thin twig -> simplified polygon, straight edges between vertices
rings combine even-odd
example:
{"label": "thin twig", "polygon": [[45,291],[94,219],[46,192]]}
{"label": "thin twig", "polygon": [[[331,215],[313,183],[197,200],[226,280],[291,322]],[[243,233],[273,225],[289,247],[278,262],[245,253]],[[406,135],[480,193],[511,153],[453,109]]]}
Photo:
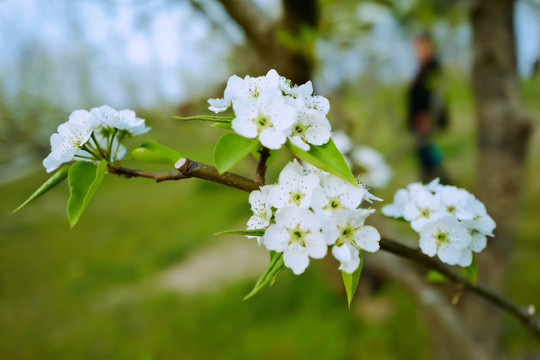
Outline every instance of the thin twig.
{"label": "thin twig", "polygon": [[195,177],[222,184],[249,192],[259,189],[259,185],[252,180],[230,172],[219,173],[215,167],[184,158],[182,158],[174,166],[178,169],[166,172],[150,172],[142,170],[130,169],[114,165],[109,165],[108,169],[110,173],[121,175],[128,177],[142,177],[154,179],[157,182],[185,179]]}
{"label": "thin twig", "polygon": [[[534,316],[534,308],[517,305],[508,298],[485,285],[478,283],[474,284],[456,270],[434,258],[428,257],[418,249],[412,248],[392,240],[383,238],[379,241],[381,249],[415,262],[425,267],[439,272],[455,283],[462,284],[465,288],[518,318],[536,337],[540,340],[540,326]],[[131,177],[140,177],[151,178],[158,182],[170,180],[177,180],[195,177],[222,184],[249,192],[259,189],[260,184],[252,180],[236,174],[228,172],[220,174],[216,168],[187,158],[181,158],[175,165],[177,171],[159,172],[149,172],[141,170],[129,169],[114,165],[109,165],[108,169],[110,173]]]}
{"label": "thin twig", "polygon": [[265,184],[265,176],[267,168],[267,161],[270,156],[270,150],[263,146],[257,151],[260,155],[256,170],[255,178],[255,182],[259,184],[261,186]]}
{"label": "thin twig", "polygon": [[536,320],[530,306],[520,306],[510,300],[503,295],[485,285],[478,283],[474,284],[468,279],[452,268],[433,258],[429,257],[418,250],[399,243],[393,240],[383,238],[379,241],[381,249],[406,258],[415,262],[429,269],[432,269],[442,274],[450,280],[458,284],[461,284],[472,292],[513,315],[517,318],[540,340],[540,325]]}

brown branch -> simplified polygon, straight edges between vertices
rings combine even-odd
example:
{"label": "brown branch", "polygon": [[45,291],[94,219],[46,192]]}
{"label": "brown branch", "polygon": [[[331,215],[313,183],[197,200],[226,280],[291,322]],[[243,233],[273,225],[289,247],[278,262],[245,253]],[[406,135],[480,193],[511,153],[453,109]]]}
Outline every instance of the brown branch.
{"label": "brown branch", "polygon": [[260,155],[256,170],[255,178],[255,182],[257,183],[261,186],[265,184],[265,176],[267,168],[267,161],[270,156],[270,151],[267,147],[262,146],[258,151]]}
{"label": "brown branch", "polygon": [[382,238],[380,242],[381,249],[406,258],[419,264],[425,267],[436,271],[442,274],[450,280],[458,284],[461,284],[472,292],[513,315],[517,318],[540,340],[540,325],[534,317],[534,309],[530,306],[520,306],[510,300],[503,295],[488,287],[480,283],[473,284],[470,280],[460,274],[459,272],[435,259],[427,256],[418,250],[399,243],[393,240]]}
{"label": "brown branch", "polygon": [[252,180],[230,172],[219,173],[215,167],[185,158],[182,158],[175,164],[176,170],[165,172],[151,172],[135,169],[131,169],[113,165],[109,165],[108,169],[109,173],[129,177],[142,177],[154,179],[156,182],[185,179],[194,177],[218,183],[249,192],[259,189],[259,184]]}
{"label": "brown branch", "polygon": [[[381,249],[415,262],[425,267],[439,272],[453,282],[460,284],[474,293],[518,318],[536,337],[540,340],[540,326],[534,317],[534,309],[532,305],[527,307],[518,305],[499,293],[483,284],[478,283],[474,284],[456,270],[444,264],[438,260],[427,256],[418,250],[389,239],[381,238],[380,243]],[[233,173],[227,172],[220,174],[216,168],[202,163],[185,158],[181,158],[175,165],[177,171],[159,172],[151,172],[140,170],[124,168],[116,165],[109,165],[108,169],[109,173],[131,177],[140,177],[151,178],[158,182],[170,180],[179,180],[194,177],[222,184],[249,192],[259,189],[260,183]]]}

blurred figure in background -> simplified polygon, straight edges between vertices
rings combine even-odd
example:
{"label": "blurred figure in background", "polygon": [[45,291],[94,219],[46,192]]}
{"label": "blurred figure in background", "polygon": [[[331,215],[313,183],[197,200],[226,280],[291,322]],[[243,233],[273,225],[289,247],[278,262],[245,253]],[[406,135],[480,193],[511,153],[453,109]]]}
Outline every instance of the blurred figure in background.
{"label": "blurred figure in background", "polygon": [[532,72],[533,78],[536,77],[539,79],[540,79],[540,57],[538,58],[537,58],[533,65],[533,70]]}
{"label": "blurred figure in background", "polygon": [[439,176],[442,183],[448,183],[449,179],[442,165],[442,149],[433,143],[432,138],[436,130],[446,129],[448,125],[448,111],[442,88],[442,72],[436,54],[435,46],[429,34],[423,34],[416,37],[414,43],[414,49],[419,65],[418,71],[410,86],[408,94],[408,125],[414,136],[415,146],[421,169],[421,180],[426,183]]}

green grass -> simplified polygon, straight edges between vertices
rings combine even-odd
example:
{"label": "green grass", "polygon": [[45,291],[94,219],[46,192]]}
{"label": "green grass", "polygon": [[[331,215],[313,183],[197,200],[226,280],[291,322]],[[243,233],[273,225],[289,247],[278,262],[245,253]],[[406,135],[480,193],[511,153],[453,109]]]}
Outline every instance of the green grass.
{"label": "green grass", "polygon": [[[70,231],[65,209],[68,194],[67,183],[62,184],[14,216],[9,213],[47,177],[36,163],[36,173],[19,181],[1,186],[0,221],[0,357],[7,359],[199,359],[203,358],[240,359],[310,358],[323,359],[373,358],[382,359],[428,359],[432,357],[426,325],[417,305],[405,289],[389,283],[372,293],[361,290],[351,312],[347,309],[344,291],[334,288],[329,274],[319,265],[310,266],[304,276],[296,277],[286,270],[271,289],[266,289],[248,302],[240,301],[255,281],[243,282],[214,293],[187,296],[151,289],[143,284],[160,272],[182,261],[203,245],[228,239],[211,236],[216,231],[242,227],[250,214],[246,193],[193,179],[156,184],[146,179],[125,179],[107,175],[102,186],[75,228]],[[377,89],[360,103],[355,95],[343,98],[344,112],[331,114],[344,127],[349,127],[357,140],[382,150],[387,156],[396,174],[389,188],[375,193],[389,201],[396,189],[416,180],[415,161],[411,155],[412,143],[402,121],[402,86]],[[522,303],[540,301],[540,249],[538,245],[540,226],[537,219],[540,201],[540,138],[535,132],[525,190],[523,216],[511,269],[508,294]],[[454,81],[450,89],[453,119],[451,130],[437,138],[445,153],[448,170],[459,185],[471,189],[474,179],[474,127],[470,95],[464,82]],[[144,113],[155,130],[152,137],[185,155],[208,163],[212,162],[211,146],[223,131],[200,124],[183,124],[169,118],[176,113],[164,111],[167,115]],[[524,356],[538,345],[515,319],[505,318],[503,340],[512,357]],[[525,92],[532,111],[539,117],[538,102],[530,99],[540,92],[534,84],[526,83]],[[386,315],[377,317],[363,311],[365,301],[383,309]],[[254,161],[246,160],[237,168],[240,173],[250,177]],[[274,178],[287,157],[283,153],[269,171],[270,178]],[[119,300],[110,299],[114,291],[128,287],[133,290]]]}

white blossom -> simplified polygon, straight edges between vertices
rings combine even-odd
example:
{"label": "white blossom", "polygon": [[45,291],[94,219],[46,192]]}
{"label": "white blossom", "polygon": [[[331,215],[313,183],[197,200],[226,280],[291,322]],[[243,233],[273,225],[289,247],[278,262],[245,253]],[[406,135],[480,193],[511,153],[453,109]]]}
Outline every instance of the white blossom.
{"label": "white blossom", "polygon": [[359,177],[362,182],[370,186],[378,188],[382,188],[386,187],[391,177],[392,172],[391,169],[386,162],[383,155],[377,151],[367,146],[357,146],[352,151],[351,156],[355,165],[360,168],[360,172]]}
{"label": "white blossom", "polygon": [[70,114],[68,122],[79,125],[85,128],[93,130],[99,127],[100,123],[89,111],[85,110],[75,110]]}
{"label": "white blossom", "polygon": [[300,100],[300,102],[305,108],[310,109],[317,111],[320,115],[325,116],[329,113],[330,106],[328,99],[322,96],[318,95],[313,95],[313,86],[311,80],[302,85],[298,86],[291,85],[290,81],[281,76],[280,83],[280,89],[285,95],[290,96],[295,99]]}
{"label": "white blossom", "polygon": [[247,76],[243,79],[235,75],[231,76],[228,80],[226,88],[224,92],[224,98],[218,99],[209,99],[208,102],[210,105],[209,110],[213,111],[216,113],[222,112],[228,109],[235,100],[240,99],[255,99],[266,89],[279,89],[280,78],[276,71],[272,69],[264,76],[254,78],[249,76]]}
{"label": "white blossom", "polygon": [[364,188],[359,186],[355,186],[336,176],[331,174],[321,177],[321,186],[313,191],[312,206],[329,216],[338,211],[346,209],[357,209],[360,205],[364,196]]}
{"label": "white blossom", "polygon": [[470,219],[474,217],[472,211],[470,204],[471,198],[473,197],[470,193],[463,189],[460,189],[454,186],[444,186],[439,188],[438,195],[443,209],[447,214],[455,216],[460,220]]}
{"label": "white blossom", "polygon": [[326,116],[329,110],[329,103],[327,99],[321,96],[313,95],[313,87],[310,81],[300,86],[292,86],[289,80],[279,76],[275,70],[271,70],[264,76],[254,78],[247,76],[243,79],[234,75],[229,78],[223,99],[209,99],[210,110],[217,113],[227,110],[231,105],[235,116],[232,121],[232,129],[239,134],[248,138],[254,138],[258,137],[262,145],[271,149],[279,149],[288,138],[295,145],[306,151],[310,150],[310,145],[323,145],[329,141],[331,134],[331,126]]}
{"label": "white blossom", "polygon": [[309,257],[317,259],[322,258],[327,254],[327,248],[318,219],[312,211],[294,206],[287,206],[277,210],[275,216],[275,224],[270,225],[263,236],[263,243],[268,250],[273,250],[279,252],[283,252],[283,258],[285,266],[291,268],[294,274],[299,274],[303,273],[309,264]]}
{"label": "white blossom", "polygon": [[[48,173],[58,168],[61,164],[74,160],[97,161],[103,159],[114,162],[123,158],[126,153],[126,148],[120,143],[122,138],[127,134],[136,135],[147,132],[150,128],[146,127],[144,119],[137,118],[133,110],[125,110],[117,111],[106,105],[94,108],[89,111],[85,110],[76,110],[71,113],[68,121],[58,126],[57,132],[50,137],[51,147],[51,152],[42,162]],[[113,128],[121,131],[117,137],[115,131],[108,130]]]}
{"label": "white blossom", "polygon": [[[269,226],[273,215],[271,206],[268,201],[268,194],[273,185],[267,185],[262,187],[261,186],[261,190],[257,190],[250,193],[249,200],[253,214],[250,218],[247,223],[247,229],[264,229]],[[262,237],[256,237],[260,246],[262,242]]]}
{"label": "white blossom", "polygon": [[472,214],[472,219],[473,221],[470,226],[471,228],[480,233],[487,236],[493,236],[493,232],[496,227],[495,221],[489,216],[487,212],[484,204],[476,198],[472,197],[469,201],[468,205]]}
{"label": "white blossom", "polygon": [[280,86],[283,93],[293,98],[296,110],[296,120],[292,127],[291,132],[288,139],[295,145],[306,151],[310,150],[310,144],[318,146],[325,144],[330,140],[331,134],[331,126],[326,116],[330,108],[328,100],[326,97],[313,95],[313,87],[311,81],[299,86],[292,86],[286,81],[282,80]]}
{"label": "white blossom", "polygon": [[309,151],[311,145],[319,146],[327,143],[331,136],[331,126],[325,115],[318,110],[306,107],[304,103],[300,100],[297,100],[296,117],[296,122],[292,125],[291,132],[288,137],[291,142],[298,147],[306,151]]}
{"label": "white blossom", "polygon": [[422,252],[429,256],[438,256],[440,260],[450,265],[469,266],[472,260],[472,255],[470,249],[468,248],[472,241],[472,238],[468,230],[453,216],[445,216],[433,221],[425,224],[420,231],[420,240],[419,245]]}
{"label": "white blossom", "polygon": [[269,191],[268,200],[271,205],[278,209],[282,207],[291,205],[306,209],[310,207],[312,195],[314,191],[319,185],[319,176],[313,173],[306,174],[300,164],[295,159],[283,169],[279,176],[279,182]]}
{"label": "white blossom", "polygon": [[410,200],[410,196],[409,192],[405,189],[398,189],[394,195],[393,204],[388,204],[382,207],[382,213],[386,216],[396,218],[402,218],[405,204],[407,204]]}
{"label": "white blossom", "polygon": [[343,131],[342,130],[338,130],[333,133],[332,138],[336,146],[340,152],[344,155],[348,153],[352,150],[353,146],[352,142],[348,135]]}
{"label": "white blossom", "polygon": [[441,260],[452,265],[469,266],[472,261],[473,252],[480,252],[487,246],[487,236],[492,236],[496,225],[492,218],[488,215],[484,204],[467,191],[453,186],[441,185],[438,178],[425,185],[415,183],[409,184],[406,189],[399,189],[394,196],[394,202],[383,207],[382,212],[387,216],[398,218],[402,217],[406,220],[411,222],[411,227],[420,234],[420,247],[423,252],[431,256],[438,255]]}
{"label": "white blossom", "polygon": [[270,149],[279,149],[285,142],[291,127],[295,120],[296,114],[294,107],[286,103],[286,100],[277,89],[265,89],[255,98],[240,98],[235,100],[233,104],[233,109],[236,116],[232,122],[232,129],[240,135],[249,138],[254,138],[258,136],[262,145]]}
{"label": "white blossom", "polygon": [[444,213],[439,197],[422,187],[418,187],[408,191],[411,192],[410,201],[405,204],[403,208],[403,217],[411,223],[411,227],[416,231],[419,232],[424,225],[428,223],[436,220],[444,215]]}
{"label": "white blossom", "polygon": [[332,254],[341,264],[339,269],[351,274],[357,269],[360,264],[360,251],[363,250],[371,252],[376,252],[379,248],[380,235],[374,227],[364,225],[365,220],[374,210],[357,209],[359,210],[342,210],[332,215],[337,231],[336,230],[337,238],[334,240],[335,244],[332,248]]}
{"label": "white blossom", "polygon": [[51,147],[51,153],[43,160],[43,164],[47,171],[47,172],[51,172],[58,168],[61,164],[73,160],[76,154],[88,141],[93,131],[87,127],[74,123],[67,122],[60,125],[57,129],[58,133],[53,134],[50,139]]}
{"label": "white blossom", "polygon": [[130,134],[134,136],[146,133],[151,129],[145,125],[145,120],[137,117],[134,111],[128,109],[117,111],[106,104],[100,107],[92,108],[90,112],[101,124],[104,128],[110,128],[122,130],[126,130]]}

